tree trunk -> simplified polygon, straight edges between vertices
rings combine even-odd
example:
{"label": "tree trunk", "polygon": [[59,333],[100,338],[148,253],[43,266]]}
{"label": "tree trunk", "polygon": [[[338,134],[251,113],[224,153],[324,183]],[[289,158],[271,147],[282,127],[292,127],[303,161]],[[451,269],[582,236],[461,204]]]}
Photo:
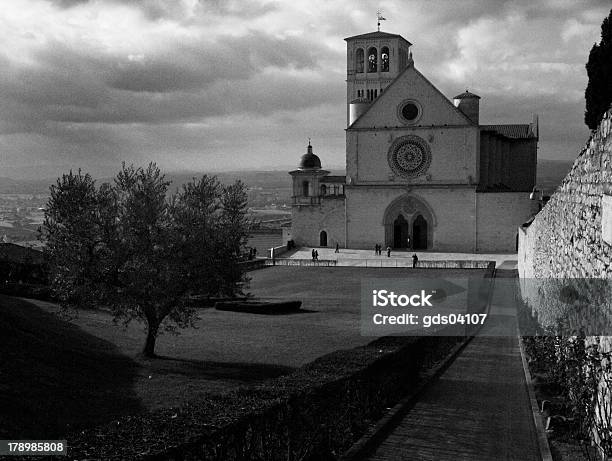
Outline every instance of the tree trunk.
{"label": "tree trunk", "polygon": [[158,332],[159,324],[157,321],[150,319],[148,322],[147,336],[143,352],[143,355],[150,358],[155,357],[155,344]]}

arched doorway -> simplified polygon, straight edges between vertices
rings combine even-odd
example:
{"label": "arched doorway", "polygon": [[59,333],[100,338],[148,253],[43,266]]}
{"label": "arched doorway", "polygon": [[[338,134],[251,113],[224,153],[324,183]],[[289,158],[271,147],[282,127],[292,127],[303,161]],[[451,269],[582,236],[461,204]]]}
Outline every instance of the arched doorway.
{"label": "arched doorway", "polygon": [[428,239],[428,224],[424,217],[419,214],[414,220],[412,225],[413,243],[413,247],[415,250],[422,249],[427,249]]}
{"label": "arched doorway", "polygon": [[407,248],[408,244],[408,234],[409,228],[408,223],[401,213],[394,221],[393,226],[393,248]]}
{"label": "arched doorway", "polygon": [[327,245],[327,235],[326,231],[321,231],[320,234],[320,246],[322,247],[326,247]]}
{"label": "arched doorway", "polygon": [[[391,202],[387,207],[383,215],[382,225],[384,226],[384,245],[399,248],[430,249],[434,249],[434,234],[437,223],[436,217],[432,209],[424,199],[416,195],[410,194],[406,194],[398,197]],[[410,245],[408,245],[408,239],[410,236]],[[406,222],[405,228],[402,221]],[[418,238],[419,242],[414,241]],[[415,230],[417,235],[414,234]]]}

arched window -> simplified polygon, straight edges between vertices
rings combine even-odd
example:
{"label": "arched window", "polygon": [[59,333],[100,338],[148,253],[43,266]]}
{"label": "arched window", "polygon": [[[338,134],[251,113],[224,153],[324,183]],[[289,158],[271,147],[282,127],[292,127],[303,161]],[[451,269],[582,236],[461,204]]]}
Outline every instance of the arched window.
{"label": "arched window", "polygon": [[325,196],[327,193],[327,188],[325,184],[324,184],[320,186],[320,194],[321,196]]}
{"label": "arched window", "polygon": [[302,195],[307,197],[308,195],[309,197],[309,183],[308,181],[304,181],[302,184]]}
{"label": "arched window", "polygon": [[358,48],[356,52],[356,73],[363,73],[364,71],[364,51],[362,48]]}
{"label": "arched window", "polygon": [[383,47],[381,51],[381,72],[388,72],[389,70],[389,48],[387,47]]}
{"label": "arched window", "polygon": [[375,47],[371,47],[368,51],[368,72],[377,72],[378,68],[378,57],[377,50]]}

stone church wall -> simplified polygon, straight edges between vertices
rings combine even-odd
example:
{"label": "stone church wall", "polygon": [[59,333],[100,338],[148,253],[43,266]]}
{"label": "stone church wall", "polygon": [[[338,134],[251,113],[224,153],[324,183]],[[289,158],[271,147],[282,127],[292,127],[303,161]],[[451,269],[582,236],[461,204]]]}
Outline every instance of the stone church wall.
{"label": "stone church wall", "polygon": [[413,189],[408,195],[404,188],[355,187],[347,195],[348,237],[348,244],[350,248],[357,248],[370,249],[377,243],[385,244],[385,231],[383,223],[385,211],[394,200],[403,195],[413,196],[427,204],[435,215],[436,224],[433,230],[433,251],[449,251],[470,252],[474,251],[475,211],[475,192],[472,188],[420,189]]}
{"label": "stone church wall", "polygon": [[517,224],[527,221],[537,210],[537,202],[530,200],[528,192],[504,192],[502,193],[477,193],[477,252],[484,253],[504,252],[513,253],[517,252]]}
{"label": "stone church wall", "polygon": [[[388,182],[391,178],[395,183],[416,184],[468,184],[477,182],[476,157],[478,151],[479,135],[478,128],[471,126],[430,128],[418,127],[407,129],[389,131],[388,129],[347,132],[347,175],[351,176],[357,185],[369,182]],[[429,146],[431,150],[431,165],[425,174],[419,177],[406,179],[393,174],[388,162],[388,150],[395,139],[407,135],[416,135],[423,139]]]}
{"label": "stone church wall", "polygon": [[320,242],[320,232],[324,230],[327,234],[328,247],[335,247],[337,242],[343,248],[345,244],[345,201],[343,197],[333,198],[329,198],[321,197],[321,205],[297,207],[293,207],[292,212],[292,227],[291,231],[292,237],[297,246],[318,247]]}

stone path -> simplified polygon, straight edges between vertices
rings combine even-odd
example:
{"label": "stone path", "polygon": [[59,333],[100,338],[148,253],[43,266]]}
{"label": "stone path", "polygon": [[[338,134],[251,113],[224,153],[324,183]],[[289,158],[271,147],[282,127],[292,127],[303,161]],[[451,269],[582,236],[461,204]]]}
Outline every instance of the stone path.
{"label": "stone path", "polygon": [[517,339],[511,338],[478,337],[473,340],[443,375],[425,394],[403,420],[368,459],[372,461],[406,460],[458,461],[539,460],[539,450],[523,373]]}
{"label": "stone path", "polygon": [[507,460],[528,461],[541,459],[521,358],[517,336],[501,337],[476,337],[466,347],[439,379],[435,381],[403,419],[367,459],[371,461],[407,460],[430,461],[496,461]]}

